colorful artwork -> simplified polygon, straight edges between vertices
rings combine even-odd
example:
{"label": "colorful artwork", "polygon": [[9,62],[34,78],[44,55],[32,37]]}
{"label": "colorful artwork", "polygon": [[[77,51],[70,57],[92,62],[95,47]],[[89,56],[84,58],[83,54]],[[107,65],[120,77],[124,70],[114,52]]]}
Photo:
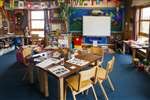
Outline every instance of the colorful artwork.
{"label": "colorful artwork", "polygon": [[[82,16],[89,16],[91,15],[92,17],[92,13],[93,9],[91,8],[70,8],[70,13],[71,11],[69,19],[69,31],[74,32],[81,32],[82,30]],[[112,19],[111,24],[111,31],[114,32],[122,31],[123,29],[124,13],[124,9],[122,8],[117,8],[113,7],[115,8],[101,8],[97,10],[99,10],[104,13],[102,14],[105,16],[111,16]]]}
{"label": "colorful artwork", "polygon": [[0,0],[0,7],[3,7],[4,1],[2,0]]}

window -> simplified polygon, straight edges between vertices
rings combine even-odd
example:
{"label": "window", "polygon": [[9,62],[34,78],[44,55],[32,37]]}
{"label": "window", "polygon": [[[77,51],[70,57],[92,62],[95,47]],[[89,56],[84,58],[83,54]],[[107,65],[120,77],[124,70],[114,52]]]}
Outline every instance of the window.
{"label": "window", "polygon": [[30,15],[31,21],[31,25],[30,23],[31,27],[30,26],[31,29],[31,34],[38,34],[40,38],[41,37],[44,37],[44,11],[42,10],[38,11],[31,11],[31,17]]}
{"label": "window", "polygon": [[140,15],[140,29],[139,29],[141,34],[139,34],[147,37],[148,37],[150,25],[150,12],[149,14],[150,10],[150,7],[143,7],[145,8],[141,8]]}
{"label": "window", "polygon": [[149,35],[150,31],[149,33],[150,27],[150,12],[149,14],[150,10],[150,7],[143,7],[136,10],[136,21],[135,19],[136,24],[136,28],[135,32],[137,33],[137,40],[142,41],[140,42],[144,42],[147,41],[148,43]]}

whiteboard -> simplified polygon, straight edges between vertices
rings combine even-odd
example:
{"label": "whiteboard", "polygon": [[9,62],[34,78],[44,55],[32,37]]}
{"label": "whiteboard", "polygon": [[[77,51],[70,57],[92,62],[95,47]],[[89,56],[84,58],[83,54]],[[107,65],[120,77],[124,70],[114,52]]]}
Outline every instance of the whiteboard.
{"label": "whiteboard", "polygon": [[83,36],[110,36],[111,32],[111,17],[109,16],[83,16]]}

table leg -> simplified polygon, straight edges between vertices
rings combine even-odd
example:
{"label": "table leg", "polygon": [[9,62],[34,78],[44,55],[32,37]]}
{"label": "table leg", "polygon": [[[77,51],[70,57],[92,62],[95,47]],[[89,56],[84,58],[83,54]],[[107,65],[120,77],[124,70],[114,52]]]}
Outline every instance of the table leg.
{"label": "table leg", "polygon": [[125,54],[126,45],[127,44],[123,43],[123,54]]}
{"label": "table leg", "polygon": [[149,59],[149,48],[147,48],[146,51],[146,59]]}
{"label": "table leg", "polygon": [[39,84],[41,93],[44,93],[43,82],[44,81],[42,75],[42,73],[40,69],[37,69],[37,73],[38,79]]}
{"label": "table leg", "polygon": [[58,96],[58,100],[65,100],[66,98],[65,99],[66,89],[64,89],[64,78],[60,78],[58,84],[59,88],[58,89],[59,95]]}
{"label": "table leg", "polygon": [[132,48],[132,63],[134,59],[135,57],[136,59],[136,49],[134,48]]}
{"label": "table leg", "polygon": [[43,94],[44,92],[44,96],[47,97],[49,96],[48,85],[48,73],[46,71],[40,70],[39,69],[40,78],[39,76],[40,81],[39,79],[40,89]]}
{"label": "table leg", "polygon": [[33,66],[31,65],[28,66],[28,71],[30,84],[33,84],[34,83],[33,72]]}
{"label": "table leg", "polygon": [[45,71],[43,71],[43,77],[44,75],[43,79],[44,91],[44,96],[48,97],[49,96],[48,85],[48,73]]}

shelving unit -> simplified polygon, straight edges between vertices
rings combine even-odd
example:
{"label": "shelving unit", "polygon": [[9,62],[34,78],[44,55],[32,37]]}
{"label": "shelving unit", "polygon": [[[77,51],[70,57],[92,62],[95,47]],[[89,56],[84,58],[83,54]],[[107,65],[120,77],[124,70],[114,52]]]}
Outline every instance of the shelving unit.
{"label": "shelving unit", "polygon": [[51,9],[47,9],[48,11],[47,12],[47,16],[44,16],[47,18],[45,22],[49,22],[45,24],[47,25],[45,26],[49,27],[46,29],[47,34],[46,32],[47,36],[48,40],[47,40],[50,45],[58,46],[58,41],[61,36],[62,33],[66,32],[64,29],[65,25],[64,27],[64,22],[60,17],[59,19],[60,13],[60,8],[56,7],[52,7]]}
{"label": "shelving unit", "polygon": [[14,50],[15,50],[15,46],[19,45],[18,44],[16,41],[17,38],[20,38],[20,41],[19,39],[21,45],[23,41],[22,42],[23,38],[22,40],[23,36],[19,35],[1,35],[0,38],[0,56],[1,56]]}

